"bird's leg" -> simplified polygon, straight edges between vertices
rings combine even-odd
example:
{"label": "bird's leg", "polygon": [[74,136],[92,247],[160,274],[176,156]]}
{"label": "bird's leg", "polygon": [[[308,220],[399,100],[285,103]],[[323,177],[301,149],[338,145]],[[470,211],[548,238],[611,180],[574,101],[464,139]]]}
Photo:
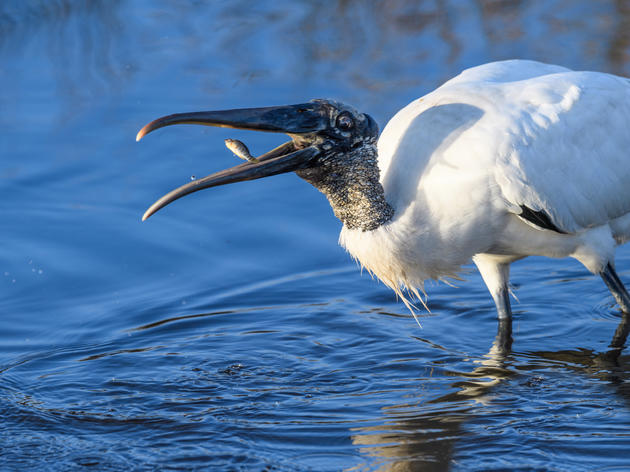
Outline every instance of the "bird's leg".
{"label": "bird's leg", "polygon": [[497,335],[493,344],[493,348],[496,354],[503,356],[510,352],[513,339],[512,336],[512,316],[509,297],[509,263],[506,259],[496,256],[485,254],[478,254],[473,257],[474,262],[478,268],[487,287],[495,303],[498,317],[498,328]]}
{"label": "bird's leg", "polygon": [[473,257],[473,261],[477,267],[495,303],[499,320],[511,320],[512,315],[509,297],[509,288],[508,284],[509,278],[509,263],[504,261],[499,257],[487,254],[478,254]]}
{"label": "bird's leg", "polygon": [[622,311],[627,314],[630,313],[630,295],[621,281],[618,276],[611,263],[609,262],[600,273],[600,275],[608,287]]}
{"label": "bird's leg", "polygon": [[497,316],[500,321],[507,320],[512,320],[512,315],[511,306],[509,296],[509,289],[506,282],[505,286],[500,287],[495,293],[491,292],[494,301],[497,309]]}
{"label": "bird's leg", "polygon": [[499,321],[497,334],[493,346],[497,354],[502,355],[508,354],[511,350],[513,340],[512,335],[512,318],[500,318]]}

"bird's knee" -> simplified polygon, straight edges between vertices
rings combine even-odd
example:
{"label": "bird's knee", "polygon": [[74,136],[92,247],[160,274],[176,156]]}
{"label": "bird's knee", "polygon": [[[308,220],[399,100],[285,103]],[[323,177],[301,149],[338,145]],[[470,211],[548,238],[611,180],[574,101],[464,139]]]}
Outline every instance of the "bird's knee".
{"label": "bird's knee", "polygon": [[507,290],[509,278],[509,262],[503,261],[500,257],[487,254],[478,254],[473,257],[473,261],[477,267],[485,283],[493,297],[501,291],[503,290]]}
{"label": "bird's knee", "polygon": [[604,269],[606,265],[614,260],[614,254],[616,243],[609,227],[606,225],[587,230],[581,237],[582,240],[571,255],[586,267],[591,273],[596,274],[601,273]]}

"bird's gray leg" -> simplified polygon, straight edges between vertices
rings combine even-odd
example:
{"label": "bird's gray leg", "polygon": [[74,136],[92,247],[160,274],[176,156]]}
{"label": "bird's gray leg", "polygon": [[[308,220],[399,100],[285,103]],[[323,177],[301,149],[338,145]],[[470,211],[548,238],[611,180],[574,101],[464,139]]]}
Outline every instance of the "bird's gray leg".
{"label": "bird's gray leg", "polygon": [[600,273],[600,275],[608,287],[622,311],[625,313],[630,313],[630,295],[621,281],[618,276],[611,263],[609,262]]}
{"label": "bird's gray leg", "polygon": [[498,354],[503,355],[508,354],[511,350],[513,340],[512,335],[512,318],[504,318],[499,320],[497,334],[493,346]]}
{"label": "bird's gray leg", "polygon": [[507,259],[496,256],[485,254],[478,254],[473,257],[473,261],[478,268],[487,287],[495,303],[498,317],[498,329],[494,344],[494,348],[498,354],[505,355],[510,352],[512,343],[512,315],[509,296],[509,266],[510,262]]}
{"label": "bird's gray leg", "polygon": [[506,284],[506,287],[501,287],[493,296],[493,297],[497,310],[498,317],[500,321],[508,320],[512,320],[512,314],[510,301],[509,296],[509,289]]}
{"label": "bird's gray leg", "polygon": [[473,261],[477,267],[495,303],[499,320],[511,320],[512,315],[509,297],[509,263],[503,261],[499,257],[486,254],[478,254],[473,257]]}
{"label": "bird's gray leg", "polygon": [[621,321],[616,330],[610,345],[616,352],[616,356],[625,345],[630,329],[630,321],[629,317],[630,311],[630,295],[621,281],[612,264],[609,261],[600,274],[600,275],[610,290],[623,313]]}

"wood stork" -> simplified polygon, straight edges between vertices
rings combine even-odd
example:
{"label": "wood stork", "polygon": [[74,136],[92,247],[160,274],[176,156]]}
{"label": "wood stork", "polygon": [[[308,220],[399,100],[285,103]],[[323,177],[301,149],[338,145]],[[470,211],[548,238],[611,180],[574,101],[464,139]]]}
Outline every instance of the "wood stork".
{"label": "wood stork", "polygon": [[178,198],[201,189],[293,171],[324,193],[343,226],[339,241],[359,262],[405,300],[404,288],[418,296],[425,280],[457,278],[462,266],[473,259],[496,304],[499,320],[510,322],[509,264],[527,256],[574,257],[592,273],[601,275],[623,312],[630,313],[630,296],[614,270],[614,248],[630,239],[630,80],[605,73],[572,71],[563,67],[524,60],[511,60],[472,67],[399,111],[379,134],[373,118],[337,101],[321,100],[290,106],[175,114],[154,120],[137,134],[137,141],[149,132],[167,125],[187,123],[286,133],[293,139],[258,158],[258,162],[248,162],[189,183],[163,196],[146,211],[143,220]]}

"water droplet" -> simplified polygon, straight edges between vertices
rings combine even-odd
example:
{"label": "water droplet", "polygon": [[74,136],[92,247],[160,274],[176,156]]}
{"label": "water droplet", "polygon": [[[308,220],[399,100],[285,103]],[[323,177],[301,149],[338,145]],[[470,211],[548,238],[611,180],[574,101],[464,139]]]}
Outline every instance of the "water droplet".
{"label": "water droplet", "polygon": [[196,176],[195,175],[191,175],[190,180],[192,181],[196,180]]}
{"label": "water droplet", "polygon": [[38,272],[38,274],[41,274],[39,275],[43,274],[43,270],[41,269],[39,269]]}

